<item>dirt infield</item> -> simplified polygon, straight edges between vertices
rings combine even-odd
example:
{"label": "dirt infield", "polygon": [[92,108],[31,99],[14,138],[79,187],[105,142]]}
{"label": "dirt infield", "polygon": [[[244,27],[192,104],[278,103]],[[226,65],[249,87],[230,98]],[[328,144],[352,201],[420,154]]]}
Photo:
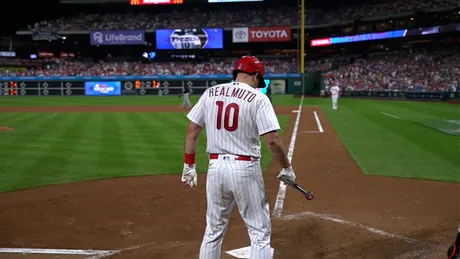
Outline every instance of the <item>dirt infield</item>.
{"label": "dirt infield", "polygon": [[[293,160],[299,182],[316,193],[315,201],[308,201],[291,188],[287,189],[282,216],[273,220],[273,246],[275,250],[275,258],[315,259],[320,258],[443,258],[459,221],[458,200],[459,184],[370,176],[363,175],[318,107],[304,107],[301,114]],[[33,248],[123,250],[112,256],[14,254],[0,253],[0,258],[133,258],[197,258],[204,227],[206,206],[205,191],[206,174],[199,174],[199,188],[193,189],[184,188],[178,175],[144,176],[65,184],[0,194],[0,248]],[[187,111],[178,107],[143,106],[109,108],[105,107],[82,107],[20,108],[16,110],[1,108],[0,112],[14,111],[65,112],[169,112]],[[244,224],[235,210],[223,246],[225,251],[249,246],[249,239]],[[279,190],[279,181],[275,179],[277,167],[273,166],[264,174],[272,210]],[[291,118],[287,132],[293,132],[297,113],[292,113],[293,107],[276,108],[277,113],[290,114]],[[313,115],[314,110],[318,113],[324,132],[318,133],[318,126]],[[290,145],[291,133],[284,137],[285,146]],[[225,254],[222,258],[235,258]]]}

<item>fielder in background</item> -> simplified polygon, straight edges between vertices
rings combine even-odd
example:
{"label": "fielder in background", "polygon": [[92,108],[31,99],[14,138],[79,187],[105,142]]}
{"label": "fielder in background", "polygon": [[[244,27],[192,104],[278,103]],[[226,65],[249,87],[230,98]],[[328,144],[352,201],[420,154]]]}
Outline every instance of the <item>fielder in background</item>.
{"label": "fielder in background", "polygon": [[234,82],[217,85],[207,89],[187,116],[190,121],[186,137],[184,166],[181,180],[187,187],[193,187],[197,185],[197,177],[195,159],[198,137],[203,128],[206,128],[207,146],[207,152],[209,159],[206,188],[207,198],[206,227],[200,250],[199,259],[220,259],[223,237],[227,230],[230,216],[236,203],[242,218],[246,224],[251,242],[251,259],[272,259],[274,251],[271,246],[271,226],[269,205],[261,167],[261,150],[260,135],[264,138],[273,154],[273,160],[279,163],[283,169],[278,173],[278,178],[285,176],[288,181],[295,181],[295,174],[286,154],[278,132],[280,126],[273,107],[267,96],[255,88],[264,88],[266,84],[264,80],[265,70],[263,63],[253,56],[244,56],[237,62],[233,72]]}
{"label": "fielder in background", "polygon": [[182,105],[179,107],[184,108],[191,108],[192,106],[192,105],[189,98],[190,98],[191,91],[190,87],[186,86],[184,86],[182,93],[183,101]]}
{"label": "fielder in background", "polygon": [[331,96],[332,102],[332,108],[333,110],[337,110],[338,108],[338,101],[341,90],[340,90],[339,86],[336,85],[335,82],[332,82],[332,87],[330,89]]}

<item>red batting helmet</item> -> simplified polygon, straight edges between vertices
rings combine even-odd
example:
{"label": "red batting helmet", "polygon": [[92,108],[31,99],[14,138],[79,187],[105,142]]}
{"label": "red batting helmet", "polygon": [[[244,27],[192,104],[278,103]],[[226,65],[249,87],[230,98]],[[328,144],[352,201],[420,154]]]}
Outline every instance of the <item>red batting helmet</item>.
{"label": "red batting helmet", "polygon": [[259,84],[256,88],[265,88],[266,86],[264,79],[265,73],[265,67],[263,63],[258,59],[254,56],[243,56],[237,62],[233,71],[233,79],[235,80],[238,72],[242,72],[253,75],[254,74],[258,74]]}

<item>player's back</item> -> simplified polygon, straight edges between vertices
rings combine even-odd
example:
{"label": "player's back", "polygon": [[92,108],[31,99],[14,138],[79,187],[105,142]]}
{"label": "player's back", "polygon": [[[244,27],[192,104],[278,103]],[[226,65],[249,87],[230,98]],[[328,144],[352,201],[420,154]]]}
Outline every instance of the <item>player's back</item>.
{"label": "player's back", "polygon": [[256,119],[258,115],[258,106],[263,98],[267,98],[264,94],[246,84],[236,82],[232,83],[222,84],[209,88],[203,95],[205,110],[205,120],[207,139],[207,152],[221,154],[245,155],[260,158],[260,144],[258,124]]}

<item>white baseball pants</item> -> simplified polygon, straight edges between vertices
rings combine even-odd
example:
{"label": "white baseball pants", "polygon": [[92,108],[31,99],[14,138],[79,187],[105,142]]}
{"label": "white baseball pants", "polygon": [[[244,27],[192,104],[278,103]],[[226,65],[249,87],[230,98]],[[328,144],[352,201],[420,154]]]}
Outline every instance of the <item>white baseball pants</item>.
{"label": "white baseball pants", "polygon": [[207,198],[206,228],[200,251],[199,259],[220,259],[223,238],[228,226],[230,216],[236,202],[240,214],[246,225],[251,242],[251,259],[272,259],[274,250],[270,247],[271,237],[271,225],[268,199],[266,193],[260,164],[260,160],[252,161],[237,161],[233,155],[219,155],[219,158],[210,160],[207,177],[207,186],[206,184]]}
{"label": "white baseball pants", "polygon": [[190,94],[191,93],[184,93],[183,96],[183,102],[181,106],[182,107],[191,107],[192,105],[189,98]]}
{"label": "white baseball pants", "polygon": [[333,110],[337,110],[338,106],[338,98],[340,97],[336,96],[333,96],[331,97],[332,101],[332,106]]}

